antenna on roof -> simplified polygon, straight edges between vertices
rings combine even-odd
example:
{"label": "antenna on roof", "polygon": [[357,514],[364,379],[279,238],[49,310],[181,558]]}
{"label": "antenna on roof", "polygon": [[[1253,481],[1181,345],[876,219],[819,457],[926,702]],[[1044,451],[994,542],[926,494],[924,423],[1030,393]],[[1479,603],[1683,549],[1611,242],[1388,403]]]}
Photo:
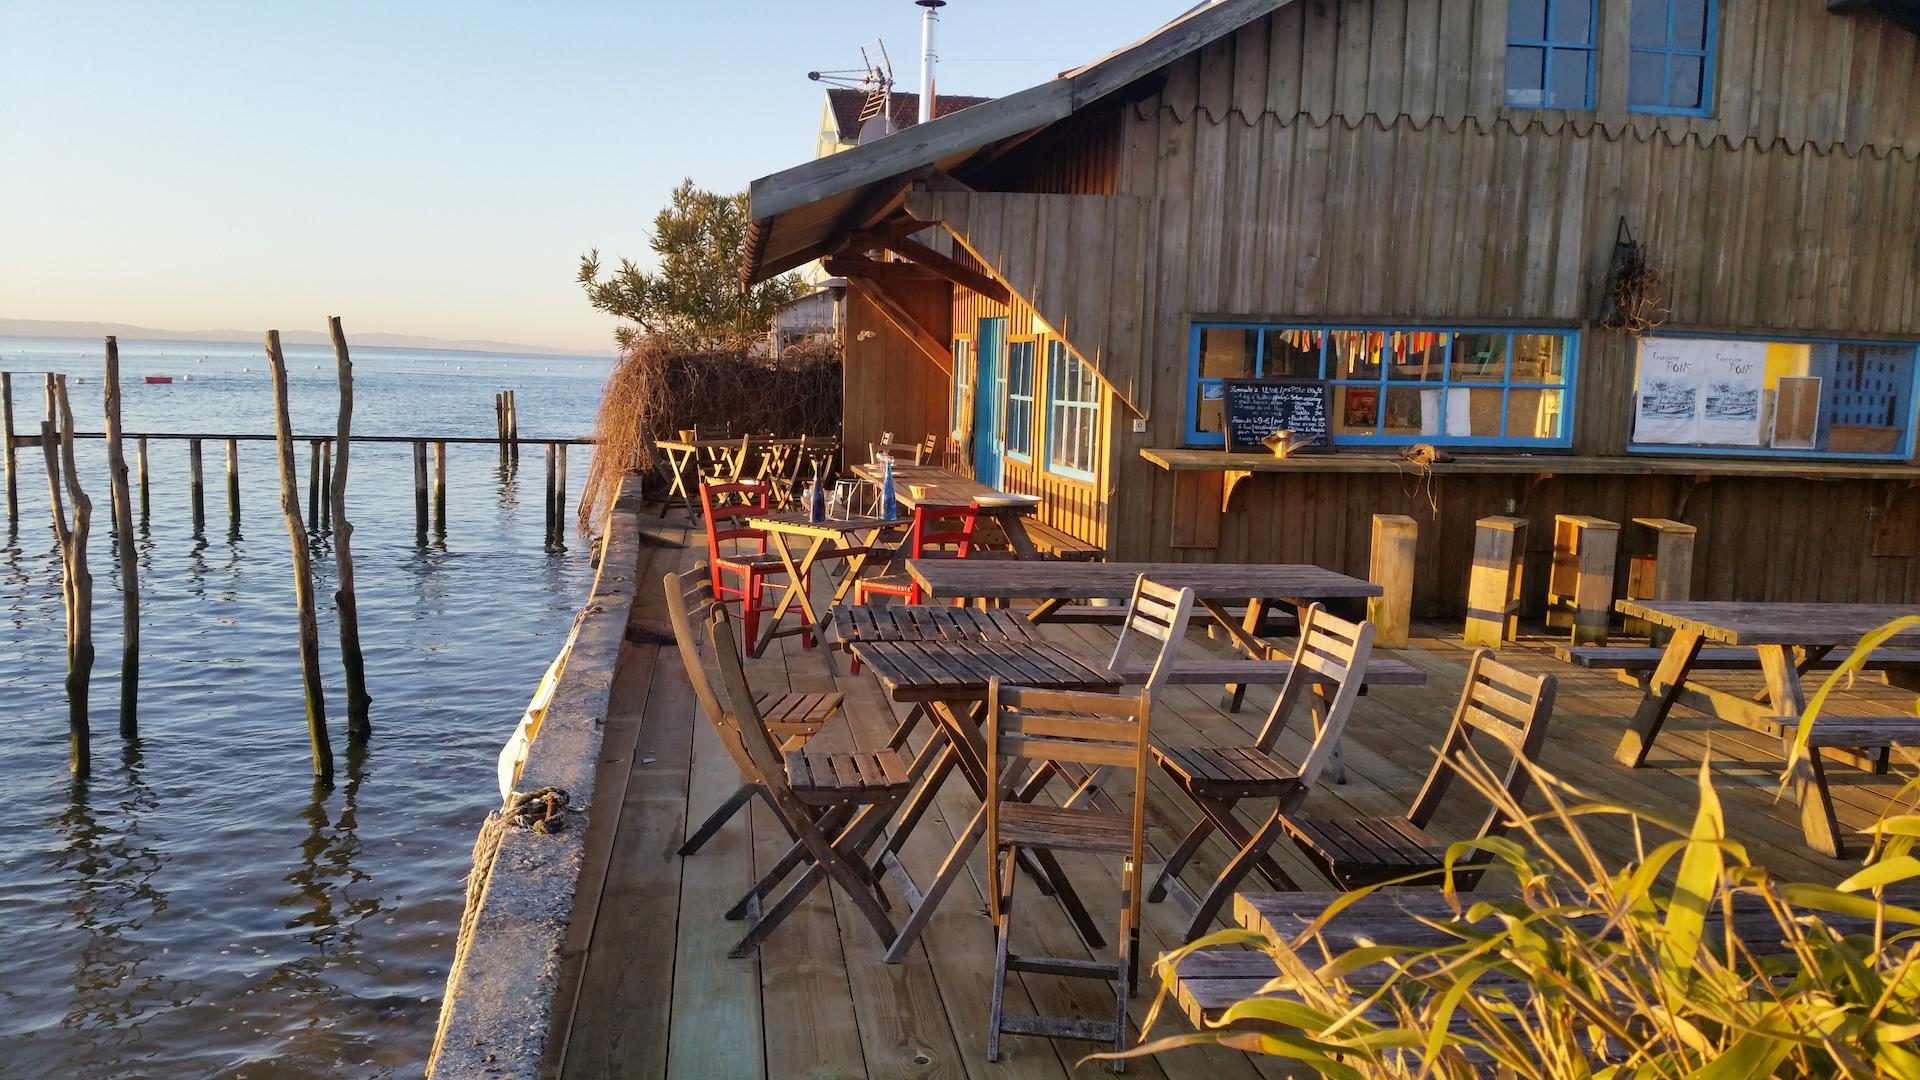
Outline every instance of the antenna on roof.
{"label": "antenna on roof", "polygon": [[865,91],[866,97],[859,119],[860,129],[857,138],[859,145],[893,132],[891,109],[891,90],[894,82],[890,62],[883,41],[876,39],[860,47],[864,68],[829,71],[808,71],[808,78],[813,81]]}

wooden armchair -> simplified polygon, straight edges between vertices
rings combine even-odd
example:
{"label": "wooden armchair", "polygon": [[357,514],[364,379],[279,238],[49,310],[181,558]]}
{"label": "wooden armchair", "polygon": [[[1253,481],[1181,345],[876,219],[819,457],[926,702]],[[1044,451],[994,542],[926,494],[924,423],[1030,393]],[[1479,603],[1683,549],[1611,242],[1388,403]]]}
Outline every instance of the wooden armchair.
{"label": "wooden armchair", "polygon": [[[1530,776],[1523,763],[1535,760],[1545,739],[1557,686],[1552,674],[1529,675],[1497,662],[1484,647],[1473,654],[1459,702],[1428,776],[1405,817],[1327,818],[1282,813],[1279,824],[1335,887],[1350,890],[1424,872],[1443,870],[1448,844],[1425,831],[1477,732],[1504,746],[1510,757],[1501,785],[1517,805],[1529,786]],[[1490,808],[1473,838],[1480,839],[1503,835],[1510,824],[1498,809]],[[1479,870],[1469,870],[1456,879],[1467,889],[1478,883]],[[1486,851],[1474,851],[1463,861],[1476,866],[1490,857]]]}
{"label": "wooden armchair", "polygon": [[[1257,866],[1277,888],[1296,888],[1266,853],[1281,831],[1281,815],[1298,807],[1331,761],[1362,683],[1372,646],[1373,628],[1371,622],[1353,623],[1328,614],[1316,603],[1303,616],[1293,666],[1254,745],[1213,747],[1155,746],[1154,759],[1203,815],[1178,845],[1155,882],[1148,899],[1158,902],[1205,839],[1217,828],[1240,848],[1200,900],[1186,934],[1188,941],[1205,932],[1240,881]],[[1302,704],[1324,704],[1325,714],[1305,759],[1296,769],[1277,756],[1273,749],[1290,716]],[[1251,798],[1275,800],[1276,808],[1258,829],[1249,833],[1234,815],[1236,803]]]}
{"label": "wooden armchair", "polygon": [[[709,608],[717,604],[707,564],[698,562],[690,571],[665,576],[666,600],[681,659],[700,707],[731,753],[742,748],[729,741],[723,730],[728,721],[699,655],[697,627],[710,617]],[[783,753],[800,749],[830,720],[842,711],[845,696],[839,693],[766,693],[754,694],[754,708]],[[693,855],[761,789],[752,782],[744,779],[740,787],[690,834],[677,853],[682,856]],[[747,758],[735,756],[744,777],[751,775]]]}
{"label": "wooden armchair", "polygon": [[[985,727],[989,778],[986,812],[990,914],[996,930],[996,956],[987,1050],[988,1061],[998,1061],[1002,1033],[1088,1040],[1124,1049],[1128,1032],[1127,1003],[1137,982],[1140,915],[1140,880],[1143,863],[1151,693],[1117,694],[1059,692],[1004,686],[996,677],[989,686]],[[1023,847],[1048,852],[1069,851],[1120,858],[1119,931],[1114,962],[1017,954],[1010,950],[1014,886]],[[1115,1005],[1111,1022],[1005,1012],[1003,991],[1010,971],[1095,979],[1115,984]],[[1023,774],[1033,765],[1075,765],[1102,771],[1124,770],[1133,773],[1132,799],[1126,811],[1026,803],[1014,795]]]}

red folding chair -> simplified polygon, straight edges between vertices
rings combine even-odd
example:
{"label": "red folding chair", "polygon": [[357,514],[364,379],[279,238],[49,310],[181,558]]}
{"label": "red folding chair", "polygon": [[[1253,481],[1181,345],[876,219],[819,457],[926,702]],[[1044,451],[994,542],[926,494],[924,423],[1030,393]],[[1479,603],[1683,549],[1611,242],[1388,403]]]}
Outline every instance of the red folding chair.
{"label": "red folding chair", "polygon": [[[768,553],[766,532],[743,525],[729,523],[767,514],[768,486],[760,482],[734,482],[712,483],[704,481],[699,485],[705,518],[714,596],[722,603],[740,602],[742,628],[746,642],[758,642],[760,613],[773,607],[764,594],[767,579],[785,576],[785,566],[777,553]],[[811,633],[803,634],[803,644],[811,648]]]}
{"label": "red folding chair", "polygon": [[[910,535],[905,548],[910,558],[967,558],[970,553],[978,517],[977,508],[971,505],[937,505],[919,504],[914,508]],[[910,604],[921,604],[924,598],[922,588],[903,568],[896,573],[858,580],[855,584],[854,603],[865,604],[875,595],[897,597]]]}

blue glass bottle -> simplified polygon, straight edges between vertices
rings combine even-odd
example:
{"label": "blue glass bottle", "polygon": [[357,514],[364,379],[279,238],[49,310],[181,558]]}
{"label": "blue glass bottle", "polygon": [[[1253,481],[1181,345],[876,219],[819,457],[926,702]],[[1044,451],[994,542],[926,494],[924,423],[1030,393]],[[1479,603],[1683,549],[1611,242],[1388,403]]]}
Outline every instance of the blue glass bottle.
{"label": "blue glass bottle", "polygon": [[824,490],[820,480],[819,471],[816,465],[808,496],[808,513],[810,523],[817,524],[824,522],[826,515],[826,503]]}
{"label": "blue glass bottle", "polygon": [[883,474],[881,486],[881,517],[890,521],[898,518],[898,510],[896,502],[893,461],[889,455],[883,458]]}

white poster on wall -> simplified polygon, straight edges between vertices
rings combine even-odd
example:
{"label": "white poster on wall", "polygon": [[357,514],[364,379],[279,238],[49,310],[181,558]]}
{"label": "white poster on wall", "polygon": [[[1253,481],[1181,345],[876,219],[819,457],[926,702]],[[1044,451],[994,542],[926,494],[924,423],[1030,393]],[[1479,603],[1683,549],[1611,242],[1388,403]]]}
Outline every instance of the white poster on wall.
{"label": "white poster on wall", "polygon": [[1639,382],[1636,392],[1634,440],[1645,443],[1694,443],[1699,441],[1699,415],[1705,366],[1700,360],[1701,347],[1712,343],[1690,339],[1642,337],[1639,342]]}
{"label": "white poster on wall", "polygon": [[1762,404],[1766,367],[1766,345],[1760,342],[1734,341],[1712,341],[1702,343],[1710,347],[1703,357],[1704,371],[1700,418],[1700,442],[1717,445],[1756,446],[1763,440]]}

